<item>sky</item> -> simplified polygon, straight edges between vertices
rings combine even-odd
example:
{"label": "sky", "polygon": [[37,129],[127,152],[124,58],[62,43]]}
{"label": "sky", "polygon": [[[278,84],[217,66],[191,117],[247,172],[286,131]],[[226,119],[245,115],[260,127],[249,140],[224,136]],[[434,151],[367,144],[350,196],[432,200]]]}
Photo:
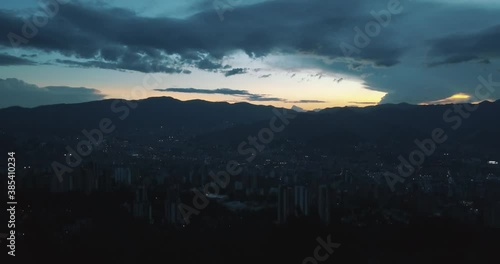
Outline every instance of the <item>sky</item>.
{"label": "sky", "polygon": [[[111,98],[138,99],[156,96],[170,96],[181,100],[200,99],[211,101],[244,102],[290,108],[294,106],[307,110],[312,110],[338,106],[364,106],[389,103],[436,104],[474,101],[473,95],[480,75],[500,82],[500,1],[494,0],[354,0],[350,1],[328,0],[146,0],[142,1],[122,0],[18,0],[0,2],[0,108],[12,106],[32,107],[45,104],[74,103]],[[135,87],[144,86],[144,80],[154,78],[156,82],[139,95],[132,92]],[[492,91],[490,100],[500,99],[500,91]]]}

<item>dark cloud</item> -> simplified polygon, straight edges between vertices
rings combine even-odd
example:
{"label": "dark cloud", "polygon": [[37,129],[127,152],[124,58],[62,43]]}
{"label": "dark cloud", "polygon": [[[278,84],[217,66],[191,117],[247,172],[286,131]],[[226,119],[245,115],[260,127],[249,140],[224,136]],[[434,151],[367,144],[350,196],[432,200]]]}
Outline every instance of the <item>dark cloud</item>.
{"label": "dark cloud", "polygon": [[186,93],[201,94],[219,94],[224,95],[237,96],[242,97],[249,101],[267,101],[274,102],[297,103],[326,103],[325,101],[317,100],[309,100],[289,101],[285,99],[281,98],[273,97],[268,97],[267,95],[259,94],[253,94],[246,90],[239,90],[226,88],[210,89],[188,88],[166,88],[164,89],[155,89],[155,91],[166,92]]}
{"label": "dark cloud", "polygon": [[326,103],[326,101],[316,100],[301,100],[297,101],[289,101],[287,102],[294,103],[301,103],[305,104],[310,103]]}
{"label": "dark cloud", "polygon": [[491,60],[489,59],[484,59],[479,61],[478,62],[478,63],[483,64],[491,64]]}
{"label": "dark cloud", "polygon": [[178,73],[191,72],[188,70],[184,70],[181,68],[173,68],[166,66],[169,64],[163,64],[157,61],[138,58],[136,61],[123,62],[125,61],[109,62],[97,60],[85,61],[65,60],[57,59],[56,62],[62,64],[70,66],[76,66],[86,68],[100,68],[105,69],[128,70],[137,71],[141,72],[150,73],[154,72],[173,73]]}
{"label": "dark cloud", "polygon": [[77,88],[72,87],[60,86],[39,87],[14,78],[7,79],[0,79],[0,108],[10,107],[11,106],[34,107],[42,105],[65,103],[78,103],[103,99],[104,95],[99,90],[81,87]]}
{"label": "dark cloud", "polygon": [[35,63],[33,61],[26,59],[13,56],[6,54],[0,54],[0,66],[6,66],[25,65],[34,65]]}
{"label": "dark cloud", "polygon": [[245,90],[238,90],[226,88],[220,88],[211,90],[211,89],[187,88],[168,88],[164,89],[155,89],[155,91],[166,92],[186,93],[203,94],[216,94],[236,96],[242,97],[249,101],[285,101],[284,99],[271,97],[267,97],[266,95],[258,94],[253,94]]}
{"label": "dark cloud", "polygon": [[268,97],[265,95],[253,94],[249,96],[246,98],[250,101],[261,101],[278,102],[287,102],[286,100],[282,98],[272,97]]}
{"label": "dark cloud", "polygon": [[204,70],[217,70],[224,69],[224,67],[221,63],[215,62],[209,59],[206,58],[201,60],[196,63],[197,68]]}
{"label": "dark cloud", "polygon": [[[178,19],[159,17],[143,17],[129,10],[101,5],[95,7],[76,2],[60,5],[60,11],[47,25],[39,29],[35,37],[22,44],[22,47],[38,49],[48,52],[58,52],[64,56],[79,58],[77,65],[149,72],[156,70],[160,72],[174,73],[186,66],[193,66],[206,70],[222,69],[220,59],[237,50],[242,50],[251,57],[263,57],[273,52],[290,53],[307,53],[333,58],[345,56],[339,47],[341,42],[352,42],[355,33],[349,30],[361,22],[370,19],[370,10],[362,6],[365,1],[277,0],[250,5],[242,5],[225,15],[232,23],[222,23],[211,7],[185,19]],[[359,54],[353,54],[353,58],[371,61],[376,65],[389,66],[396,64],[404,49],[400,46],[386,44],[391,41],[390,37],[382,37],[375,40]],[[22,13],[0,11],[0,35],[6,36],[11,32],[22,37],[23,20]],[[9,38],[1,38],[0,45],[11,46]],[[258,13],[258,22],[254,19]],[[214,60],[206,60],[207,56]]]}
{"label": "dark cloud", "polygon": [[[242,68],[231,69],[230,65],[224,65],[224,60],[240,50],[252,58],[262,58],[271,54],[285,55],[292,58],[275,67],[290,70],[288,64],[295,59],[297,69],[308,68],[347,77],[351,80],[362,80],[366,88],[387,93],[382,102],[406,102],[415,103],[439,100],[460,92],[470,93],[477,84],[477,76],[484,73],[485,69],[495,71],[499,68],[500,52],[500,27],[498,23],[498,5],[463,1],[401,1],[405,11],[401,14],[392,16],[389,24],[381,29],[380,34],[370,38],[369,45],[352,54],[345,54],[340,47],[343,42],[353,46],[356,35],[354,28],[358,27],[364,30],[368,22],[373,21],[372,11],[377,12],[387,8],[387,0],[326,1],[322,0],[278,0],[247,3],[236,6],[233,11],[224,13],[225,19],[222,23],[213,7],[213,1],[200,1],[191,16],[181,18],[155,17],[146,17],[126,9],[111,7],[105,4],[95,6],[77,2],[61,5],[59,13],[32,38],[19,47],[23,53],[42,52],[56,55],[60,64],[76,67],[90,67],[147,72],[186,73],[193,68],[229,75],[243,72]],[[8,36],[11,32],[21,37],[26,11],[0,11],[0,35]],[[0,41],[0,48],[11,47],[10,39],[4,36]],[[37,63],[43,63],[42,56],[37,56]]]}
{"label": "dark cloud", "polygon": [[212,90],[210,89],[188,88],[168,88],[164,89],[155,89],[156,91],[165,92],[187,93],[204,94],[216,94],[236,96],[242,97],[249,101],[285,101],[284,99],[278,98],[268,97],[265,95],[257,94],[253,94],[245,90],[238,90],[226,88],[221,88]]}
{"label": "dark cloud", "polygon": [[364,102],[354,101],[350,101],[349,104],[365,105],[375,105],[379,103],[377,102]]}
{"label": "dark cloud", "polygon": [[251,95],[248,91],[244,90],[237,90],[226,88],[221,88],[212,90],[208,89],[190,88],[166,88],[164,89],[155,89],[156,91],[165,92],[189,93],[204,94],[213,94],[234,95]]}
{"label": "dark cloud", "polygon": [[258,77],[260,78],[267,78],[273,75],[271,74],[265,74],[267,75],[262,75]]}
{"label": "dark cloud", "polygon": [[432,41],[432,44],[429,55],[433,57],[437,57],[439,60],[428,65],[432,66],[437,66],[447,64],[452,64],[473,61],[473,60],[484,61],[489,61],[489,59],[498,58],[500,57],[500,24],[475,33],[467,34],[457,34],[448,36]]}
{"label": "dark cloud", "polygon": [[429,67],[433,67],[443,65],[450,64],[454,64],[458,63],[467,62],[474,60],[478,60],[479,58],[475,55],[454,55],[437,62],[433,62],[428,64]]}
{"label": "dark cloud", "polygon": [[226,72],[225,71],[225,76],[227,77],[240,74],[244,74],[247,73],[247,69],[241,68],[235,68],[230,70]]}

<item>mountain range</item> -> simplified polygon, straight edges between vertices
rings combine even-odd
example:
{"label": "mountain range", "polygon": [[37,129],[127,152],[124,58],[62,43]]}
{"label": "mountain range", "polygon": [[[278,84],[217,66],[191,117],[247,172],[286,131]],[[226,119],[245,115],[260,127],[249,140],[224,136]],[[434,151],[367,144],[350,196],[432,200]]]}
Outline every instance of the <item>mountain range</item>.
{"label": "mountain range", "polygon": [[[34,137],[70,136],[78,134],[84,129],[90,130],[98,127],[102,118],[109,118],[116,127],[116,135],[124,136],[134,133],[145,136],[161,129],[170,133],[181,133],[195,138],[198,144],[236,144],[251,135],[255,135],[260,129],[268,127],[269,121],[274,115],[272,106],[264,106],[241,103],[210,102],[198,100],[181,101],[168,97],[156,97],[137,101],[105,100],[84,103],[51,105],[32,108],[11,107],[0,110],[0,133],[10,140]],[[494,102],[483,102],[477,105],[477,110],[470,112],[462,105],[429,105],[389,104],[365,107],[335,107],[316,112],[296,112],[296,117],[276,138],[297,140],[315,147],[331,147],[363,143],[371,143],[379,145],[388,144],[410,147],[416,139],[430,138],[434,129],[441,127],[450,138],[449,143],[464,145],[472,145],[497,149],[500,145],[500,101]]]}

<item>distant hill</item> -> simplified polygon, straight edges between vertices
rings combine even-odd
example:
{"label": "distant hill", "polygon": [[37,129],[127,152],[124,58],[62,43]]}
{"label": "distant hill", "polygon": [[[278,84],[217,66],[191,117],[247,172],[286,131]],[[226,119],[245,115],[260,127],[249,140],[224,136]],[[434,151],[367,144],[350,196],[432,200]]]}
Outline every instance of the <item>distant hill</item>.
{"label": "distant hill", "polygon": [[[0,131],[9,135],[50,135],[65,136],[80,133],[83,128],[88,130],[98,128],[100,120],[108,117],[117,127],[116,133],[126,133],[135,130],[159,129],[162,125],[165,130],[181,130],[190,134],[197,134],[227,128],[237,124],[246,124],[268,119],[272,116],[272,106],[258,106],[245,103],[230,104],[223,102],[210,102],[198,100],[186,101],[181,101],[168,97],[156,97],[132,102],[130,107],[124,100],[116,103],[114,99],[75,104],[63,104],[44,106],[33,108],[9,107],[11,108],[0,109]],[[129,115],[121,121],[120,117],[125,116],[128,107]],[[130,108],[136,104],[136,109]],[[114,102],[114,112],[112,108]]]}
{"label": "distant hill", "polygon": [[[448,144],[473,145],[491,148],[500,147],[500,101],[496,102],[484,102],[479,105],[478,109],[465,118],[454,112],[447,114],[448,122],[444,120],[444,115],[449,110],[454,111],[454,105],[437,105],[421,106],[405,104],[392,104],[366,107],[362,108],[352,107],[341,107],[326,109],[317,113],[313,112],[300,113],[283,132],[278,134],[277,138],[298,140],[311,147],[324,148],[340,148],[360,143],[372,143],[381,146],[390,144],[405,148],[415,148],[414,139],[422,140],[426,138],[430,138],[434,129],[442,128],[449,137]],[[250,135],[254,135],[262,128],[267,126],[266,121],[254,124],[244,125],[204,135],[199,137],[199,143],[223,142],[236,144]],[[461,119],[461,126],[455,130],[451,127],[456,125],[457,119]]]}
{"label": "distant hill", "polygon": [[[181,101],[168,97],[157,97],[136,101],[138,108],[130,110],[130,115],[122,121],[118,118],[125,112],[114,113],[111,109],[114,100],[107,100],[76,104],[64,104],[29,108],[12,107],[0,110],[0,132],[7,137],[67,135],[77,135],[84,129],[92,129],[97,128],[101,119],[110,118],[117,127],[115,135],[129,134],[133,132],[146,138],[151,131],[157,131],[163,126],[164,131],[184,133],[188,135],[197,136],[196,144],[237,144],[251,135],[255,135],[260,129],[268,127],[269,121],[273,115],[271,106],[261,106],[244,103],[231,104],[220,102],[208,102],[199,100]],[[412,146],[415,139],[429,138],[434,128],[442,128],[450,137],[449,141],[456,144],[500,147],[500,102],[482,102],[476,111],[466,117],[460,117],[462,124],[456,131],[450,127],[457,121],[445,122],[443,115],[449,110],[454,110],[454,105],[439,105],[421,106],[405,104],[392,104],[373,106],[363,108],[351,107],[341,107],[326,109],[319,112],[300,112],[297,116],[283,132],[276,136],[281,139],[294,139],[308,144],[312,147],[324,147],[329,148],[345,146],[365,142],[379,144],[401,144],[401,146]],[[459,113],[453,113],[448,118],[458,118]],[[119,107],[126,106],[125,101],[120,101]]]}

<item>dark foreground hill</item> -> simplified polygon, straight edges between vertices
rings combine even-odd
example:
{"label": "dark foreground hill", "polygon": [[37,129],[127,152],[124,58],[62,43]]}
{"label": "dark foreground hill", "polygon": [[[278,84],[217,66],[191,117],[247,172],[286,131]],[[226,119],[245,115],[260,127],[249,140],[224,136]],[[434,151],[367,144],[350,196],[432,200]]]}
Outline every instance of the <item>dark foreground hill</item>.
{"label": "dark foreground hill", "polygon": [[134,101],[113,100],[114,99],[75,104],[64,104],[44,106],[33,108],[12,107],[0,110],[0,118],[1,122],[0,129],[4,134],[17,136],[24,135],[50,135],[65,136],[80,133],[83,128],[89,130],[99,127],[99,122],[105,118],[109,118],[117,128],[115,133],[125,133],[136,130],[147,130],[163,128],[167,130],[182,130],[188,133],[196,134],[226,128],[238,124],[245,124],[267,119],[272,115],[272,106],[258,106],[245,103],[232,104],[219,102],[209,102],[198,100],[187,101],[183,102],[169,97],[157,97]]}
{"label": "dark foreground hill", "polygon": [[[12,107],[0,110],[0,133],[6,138],[56,136],[67,136],[80,134],[82,129],[90,130],[99,127],[99,121],[108,117],[116,127],[116,136],[125,136],[134,133],[145,137],[159,133],[159,129],[170,132],[175,132],[197,137],[197,144],[236,144],[250,135],[258,133],[260,129],[268,127],[273,114],[273,107],[239,103],[234,104],[196,100],[183,102],[169,97],[158,97],[131,102],[127,101],[105,100],[86,103],[53,105],[33,108]],[[379,145],[390,144],[412,145],[415,139],[423,139],[431,137],[433,130],[437,128],[444,130],[450,142],[465,145],[500,147],[500,101],[495,102],[484,102],[478,105],[476,111],[469,111],[462,105],[440,105],[420,106],[404,104],[384,105],[363,108],[347,107],[325,109],[319,113],[313,112],[300,113],[276,138],[297,140],[315,147],[331,147],[364,143],[371,143]]]}

